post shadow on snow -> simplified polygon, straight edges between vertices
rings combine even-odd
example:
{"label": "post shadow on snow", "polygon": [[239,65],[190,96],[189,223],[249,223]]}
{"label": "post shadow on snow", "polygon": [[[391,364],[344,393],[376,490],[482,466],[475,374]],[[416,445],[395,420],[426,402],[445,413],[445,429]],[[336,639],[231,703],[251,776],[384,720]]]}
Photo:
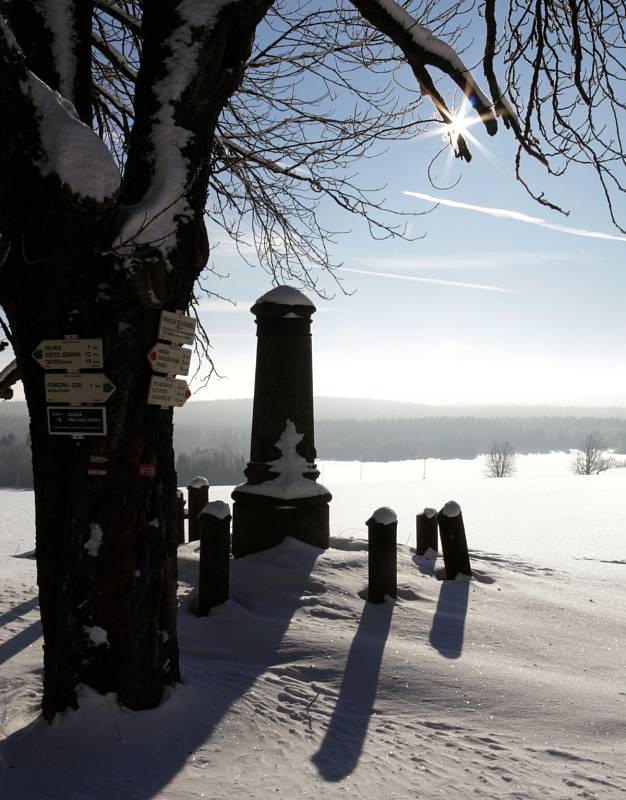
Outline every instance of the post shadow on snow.
{"label": "post shadow on snow", "polygon": [[[279,648],[293,615],[303,604],[302,595],[324,589],[309,578],[320,549],[297,542],[293,569],[284,569],[287,587],[275,586],[280,602],[273,605],[268,614],[263,604],[256,605],[254,582],[245,580],[247,573],[253,574],[248,560],[261,557],[271,559],[277,548],[231,562],[231,574],[237,583],[237,573],[244,576],[221,613],[232,614],[258,614],[258,624],[247,628],[257,638],[253,644],[223,622],[214,628],[211,623],[219,615],[211,613],[208,618],[196,618],[186,607],[180,610],[179,640],[181,651],[182,682],[152,713],[155,738],[149,742],[141,741],[134,727],[141,725],[139,712],[121,712],[116,719],[113,712],[100,707],[101,723],[88,730],[71,714],[61,723],[81,727],[81,735],[60,740],[56,719],[51,726],[39,718],[0,741],[0,762],[12,767],[3,773],[2,780],[7,797],[28,797],[42,791],[43,774],[31,768],[39,760],[43,749],[47,749],[47,771],[57,761],[59,770],[76,763],[78,771],[73,777],[75,794],[99,800],[110,800],[109,787],[102,785],[100,794],[93,787],[101,784],[102,762],[94,761],[91,770],[87,766],[91,754],[106,753],[106,773],[115,776],[117,784],[131,786],[134,800],[148,800],[159,795],[183,768],[194,752],[206,743],[231,706],[245,694],[268,668],[281,662]],[[197,561],[179,556],[179,574],[196,575]],[[56,790],[46,785],[44,794],[52,800],[65,800],[65,785]],[[200,671],[211,680],[202,681],[200,689],[202,703],[198,699],[196,676]],[[198,635],[197,625],[204,627],[205,639]],[[215,641],[216,656],[211,657],[212,641]],[[137,770],[138,759],[143,765]]]}
{"label": "post shadow on snow", "polygon": [[429,636],[429,643],[445,658],[456,659],[460,657],[463,647],[465,622],[469,601],[470,582],[465,580],[442,580],[436,609]]}
{"label": "post shadow on snow", "polygon": [[343,679],[338,698],[324,739],[318,751],[312,758],[322,778],[330,782],[338,782],[353,772],[360,758],[374,706],[383,654],[390,627],[394,604],[388,597],[383,604],[366,603],[346,661]]}
{"label": "post shadow on snow", "polygon": [[[12,635],[7,639],[0,643],[0,665],[8,660],[40,638],[42,634],[41,622],[38,620],[29,625],[18,633]],[[8,610],[0,615],[0,629],[8,624],[17,620],[38,607],[39,598],[36,596]]]}
{"label": "post shadow on snow", "polygon": [[28,627],[4,641],[0,645],[0,665],[16,655],[21,651],[35,642],[42,636],[42,627],[39,620],[29,625]]}
{"label": "post shadow on snow", "polygon": [[38,595],[28,600],[23,602],[9,609],[0,615],[0,628],[12,621],[27,614],[38,607],[39,601]]}
{"label": "post shadow on snow", "polygon": [[421,574],[429,576],[435,576],[436,572],[435,568],[436,562],[436,558],[429,558],[417,554],[412,547],[413,551],[412,560]]}

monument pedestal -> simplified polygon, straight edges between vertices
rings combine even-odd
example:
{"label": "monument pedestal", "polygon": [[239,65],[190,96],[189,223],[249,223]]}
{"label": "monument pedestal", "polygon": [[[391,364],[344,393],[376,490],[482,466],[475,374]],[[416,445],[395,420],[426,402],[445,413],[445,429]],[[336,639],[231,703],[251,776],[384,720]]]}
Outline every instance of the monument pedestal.
{"label": "monument pedestal", "polygon": [[[235,490],[232,496],[234,500],[232,551],[234,558],[274,547],[289,536],[311,545],[324,549],[329,548],[329,503],[331,496],[290,500],[281,500],[255,495],[251,495]],[[315,499],[315,503],[306,502]]]}

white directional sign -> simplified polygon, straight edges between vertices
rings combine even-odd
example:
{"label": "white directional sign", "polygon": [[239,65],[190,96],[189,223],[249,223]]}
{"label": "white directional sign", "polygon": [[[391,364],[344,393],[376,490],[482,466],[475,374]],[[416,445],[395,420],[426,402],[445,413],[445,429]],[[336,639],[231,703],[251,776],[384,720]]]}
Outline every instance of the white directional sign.
{"label": "white directional sign", "polygon": [[166,311],[161,312],[158,334],[157,338],[169,342],[180,344],[192,344],[194,340],[196,325],[196,320],[191,317]]}
{"label": "white directional sign", "polygon": [[103,368],[103,358],[102,339],[62,339],[58,340],[43,340],[31,355],[44,369],[63,370],[98,369]]}
{"label": "white directional sign", "polygon": [[189,370],[190,362],[192,351],[187,348],[157,342],[152,348],[148,354],[148,358],[154,371],[165,373],[172,375],[186,375]]}
{"label": "white directional sign", "polygon": [[46,373],[45,378],[45,387],[46,403],[105,403],[116,388],[106,375],[102,373],[68,373]]}
{"label": "white directional sign", "polygon": [[191,392],[185,380],[169,377],[151,376],[147,403],[166,407],[171,406],[182,407],[191,395]]}

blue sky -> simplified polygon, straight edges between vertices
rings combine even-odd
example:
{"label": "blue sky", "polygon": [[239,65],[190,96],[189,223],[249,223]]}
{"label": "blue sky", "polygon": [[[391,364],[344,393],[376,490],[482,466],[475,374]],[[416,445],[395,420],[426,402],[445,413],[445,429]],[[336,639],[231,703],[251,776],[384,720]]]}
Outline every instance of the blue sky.
{"label": "blue sky", "polygon": [[[413,233],[427,236],[416,241],[372,241],[360,220],[331,213],[336,227],[352,231],[341,238],[331,254],[346,267],[340,274],[349,297],[337,293],[333,301],[314,300],[318,308],[313,327],[315,392],[322,395],[366,397],[439,404],[511,404],[626,405],[626,322],[624,313],[626,240],[586,238],[538,226],[442,205],[430,214],[411,220]],[[458,187],[440,193],[427,181],[426,164],[441,145],[440,135],[404,142],[376,161],[365,161],[363,179],[370,184],[386,182],[388,204],[407,211],[424,211],[432,204],[403,193],[415,192],[467,204],[508,209],[564,225],[620,236],[612,226],[592,173],[576,170],[561,179],[549,179],[537,168],[534,182],[571,211],[568,218],[536,205],[513,179],[513,140],[504,128],[492,139],[476,125],[470,130],[489,155],[474,146],[471,164],[452,163],[450,175],[463,175]],[[222,281],[210,275],[209,287],[235,301],[236,306],[218,300],[202,301],[202,319],[211,338],[215,363],[223,378],[213,378],[204,389],[196,379],[194,397],[204,399],[252,396],[254,379],[255,327],[248,307],[272,285],[269,275],[244,263],[223,235],[211,258],[217,270],[230,276]],[[501,291],[466,287],[454,283],[484,285]],[[10,358],[7,352],[0,355],[0,367]],[[422,278],[451,283],[427,283]]]}
{"label": "blue sky", "polygon": [[[446,192],[434,189],[427,178],[427,164],[442,145],[441,133],[398,143],[378,159],[360,164],[362,183],[385,186],[387,204],[404,211],[425,211],[433,204],[405,193],[412,192],[462,204],[506,209],[559,225],[605,233],[618,239],[590,238],[459,207],[440,206],[432,213],[411,220],[414,235],[427,234],[417,241],[372,241],[363,222],[328,208],[324,211],[336,229],[351,229],[332,250],[333,259],[344,264],[341,274],[348,297],[338,293],[332,302],[318,300],[314,326],[315,393],[326,395],[382,398],[425,403],[460,404],[513,404],[626,405],[626,323],[624,314],[626,241],[612,226],[598,183],[591,170],[573,169],[560,179],[550,179],[538,164],[530,169],[531,184],[571,211],[567,218],[535,203],[513,179],[514,137],[500,125],[497,137],[489,138],[478,123],[469,130],[477,140],[470,165],[446,158],[439,161],[441,183],[451,183],[460,174],[460,184]],[[269,275],[244,263],[224,235],[210,230],[215,270],[230,276],[223,281],[210,274],[207,286],[236,302],[236,307],[217,299],[202,302],[202,320],[212,340],[214,361],[223,378],[192,384],[196,397],[204,399],[252,396],[254,379],[255,327],[248,307],[272,285]],[[0,368],[10,357],[9,353],[0,354]],[[626,221],[626,202],[618,210]],[[333,292],[333,281],[324,283]]]}
{"label": "blue sky", "polygon": [[[513,179],[513,139],[503,128],[491,139],[476,126],[470,130],[482,147],[473,147],[474,160],[468,165],[454,162],[449,175],[463,175],[458,187],[441,193],[430,185],[425,171],[429,160],[441,145],[441,136],[405,141],[377,161],[365,161],[366,179],[372,183],[386,182],[388,203],[404,210],[422,211],[433,205],[403,193],[409,191],[478,206],[503,208],[543,219],[549,223],[605,233],[618,239],[588,238],[507,218],[499,218],[463,208],[440,206],[432,214],[412,220],[414,234],[426,233],[426,238],[414,242],[372,241],[359,220],[337,220],[337,226],[353,228],[336,246],[332,256],[344,263],[343,282],[353,296],[338,296],[331,302],[319,301],[314,324],[315,389],[317,394],[374,397],[429,403],[498,403],[592,405],[626,405],[626,324],[624,317],[626,238],[613,228],[593,173],[579,169],[559,179],[548,179],[540,168],[531,171],[536,185],[570,210],[568,218],[537,205]],[[268,276],[241,263],[227,242],[213,252],[216,267],[232,276],[217,289],[238,302],[236,309],[217,301],[207,303],[203,318],[212,337],[217,367],[226,377],[201,392],[205,398],[251,396],[254,370],[254,324],[247,308],[271,284]],[[496,289],[452,285],[458,282]],[[451,282],[431,284],[415,278]]]}

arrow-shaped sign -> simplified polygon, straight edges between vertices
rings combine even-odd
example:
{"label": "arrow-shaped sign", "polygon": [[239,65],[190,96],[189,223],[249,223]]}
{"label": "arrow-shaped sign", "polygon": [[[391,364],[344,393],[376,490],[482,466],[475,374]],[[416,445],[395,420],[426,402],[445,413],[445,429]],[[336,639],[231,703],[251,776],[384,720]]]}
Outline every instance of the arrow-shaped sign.
{"label": "arrow-shaped sign", "polygon": [[115,386],[105,374],[101,373],[46,373],[45,378],[45,387],[46,403],[105,403],[115,390]]}
{"label": "arrow-shaped sign", "polygon": [[32,353],[33,358],[45,369],[68,370],[91,369],[101,369],[103,365],[102,339],[61,339],[57,340],[43,340]]}
{"label": "arrow-shaped sign", "polygon": [[196,321],[194,318],[181,314],[165,311],[161,311],[159,328],[157,338],[159,339],[178,344],[192,344],[194,340],[196,325]]}
{"label": "arrow-shaped sign", "polygon": [[160,372],[172,375],[186,375],[189,370],[190,362],[192,351],[187,348],[157,342],[152,348],[148,354],[148,358],[152,367],[155,372]]}
{"label": "arrow-shaped sign", "polygon": [[170,406],[181,407],[186,403],[187,399],[191,396],[191,392],[185,380],[168,377],[155,376],[151,377],[148,396],[147,403],[166,407]]}

